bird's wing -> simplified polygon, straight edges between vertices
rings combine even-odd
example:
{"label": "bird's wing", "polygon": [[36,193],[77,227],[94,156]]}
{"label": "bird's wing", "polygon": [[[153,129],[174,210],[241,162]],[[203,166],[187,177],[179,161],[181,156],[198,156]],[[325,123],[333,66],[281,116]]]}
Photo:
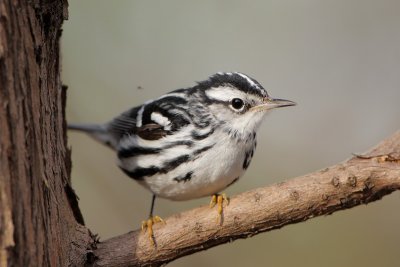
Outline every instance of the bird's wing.
{"label": "bird's wing", "polygon": [[144,105],[133,108],[123,113],[111,121],[108,125],[109,132],[119,140],[127,135],[136,135],[146,140],[157,140],[168,135],[172,134],[182,128],[191,123],[190,113],[188,115],[189,103],[182,95],[183,94],[174,92],[169,95],[168,94],[156,100],[147,102]]}
{"label": "bird's wing", "polygon": [[109,132],[118,140],[122,138],[127,135],[137,135],[146,140],[157,140],[167,135],[168,133],[164,126],[152,121],[147,121],[141,126],[137,128],[137,118],[140,107],[135,107],[123,113],[109,122],[107,127]]}
{"label": "bird's wing", "polygon": [[149,140],[157,140],[167,135],[168,133],[169,132],[165,130],[165,127],[156,123],[148,123],[150,124],[143,125],[143,126],[138,128],[137,131],[137,135],[144,139]]}

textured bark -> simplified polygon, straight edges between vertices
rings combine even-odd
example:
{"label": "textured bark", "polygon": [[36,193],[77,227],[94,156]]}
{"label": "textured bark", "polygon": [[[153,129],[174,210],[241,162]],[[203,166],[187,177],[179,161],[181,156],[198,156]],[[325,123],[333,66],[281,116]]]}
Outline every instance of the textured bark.
{"label": "textured bark", "polygon": [[224,211],[224,220],[222,226],[217,224],[215,210],[211,211],[208,207],[201,207],[175,215],[166,219],[166,225],[158,224],[154,227],[157,248],[152,247],[146,234],[136,231],[115,237],[98,244],[93,257],[95,266],[129,266],[148,265],[157,266],[183,256],[240,238],[247,238],[262,232],[280,228],[286,225],[304,221],[314,217],[328,214],[377,200],[394,191],[400,189],[400,131],[363,156],[356,156],[347,161],[319,171],[281,183],[263,188],[259,188],[234,197]]}
{"label": "textured bark", "polygon": [[87,248],[91,240],[88,230],[82,224],[82,218],[76,205],[76,200],[70,185],[70,153],[66,147],[65,122],[65,91],[60,80],[59,43],[62,22],[67,17],[67,1],[50,1],[0,0],[0,7],[0,266],[80,266],[85,262]]}

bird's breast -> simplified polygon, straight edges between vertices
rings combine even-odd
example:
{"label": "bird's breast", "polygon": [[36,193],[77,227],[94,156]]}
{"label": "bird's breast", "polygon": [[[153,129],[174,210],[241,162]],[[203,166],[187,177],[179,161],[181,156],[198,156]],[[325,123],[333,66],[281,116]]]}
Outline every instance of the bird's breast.
{"label": "bird's breast", "polygon": [[175,200],[187,200],[211,195],[221,191],[239,179],[247,168],[254,153],[255,144],[255,140],[249,140],[243,141],[234,139],[222,132],[216,131],[212,134],[201,140],[197,140],[193,145],[187,147],[183,142],[179,145],[169,147],[158,153],[148,154],[122,159],[120,163],[121,168],[130,170],[129,173],[140,176],[131,176],[159,197]]}

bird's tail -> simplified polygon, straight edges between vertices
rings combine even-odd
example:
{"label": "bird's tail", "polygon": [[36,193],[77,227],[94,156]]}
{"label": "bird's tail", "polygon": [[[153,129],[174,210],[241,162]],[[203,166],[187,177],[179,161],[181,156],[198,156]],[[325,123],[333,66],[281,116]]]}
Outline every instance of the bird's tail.
{"label": "bird's tail", "polygon": [[71,130],[83,132],[87,134],[93,138],[101,143],[114,149],[115,145],[115,143],[114,139],[107,129],[108,128],[104,125],[100,124],[80,124],[70,123],[72,124],[68,124],[68,129]]}

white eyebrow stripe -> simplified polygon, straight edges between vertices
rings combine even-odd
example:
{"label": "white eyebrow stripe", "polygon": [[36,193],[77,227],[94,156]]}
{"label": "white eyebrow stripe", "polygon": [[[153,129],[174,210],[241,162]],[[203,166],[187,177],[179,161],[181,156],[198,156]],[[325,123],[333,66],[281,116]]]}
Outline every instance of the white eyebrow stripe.
{"label": "white eyebrow stripe", "polygon": [[229,87],[213,87],[204,92],[209,99],[225,102],[227,102],[231,101],[231,99],[236,97],[245,99],[245,94],[236,89]]}
{"label": "white eyebrow stripe", "polygon": [[247,80],[247,81],[251,86],[255,88],[260,89],[258,85],[251,79],[249,77],[242,73],[236,72],[236,74]]}

